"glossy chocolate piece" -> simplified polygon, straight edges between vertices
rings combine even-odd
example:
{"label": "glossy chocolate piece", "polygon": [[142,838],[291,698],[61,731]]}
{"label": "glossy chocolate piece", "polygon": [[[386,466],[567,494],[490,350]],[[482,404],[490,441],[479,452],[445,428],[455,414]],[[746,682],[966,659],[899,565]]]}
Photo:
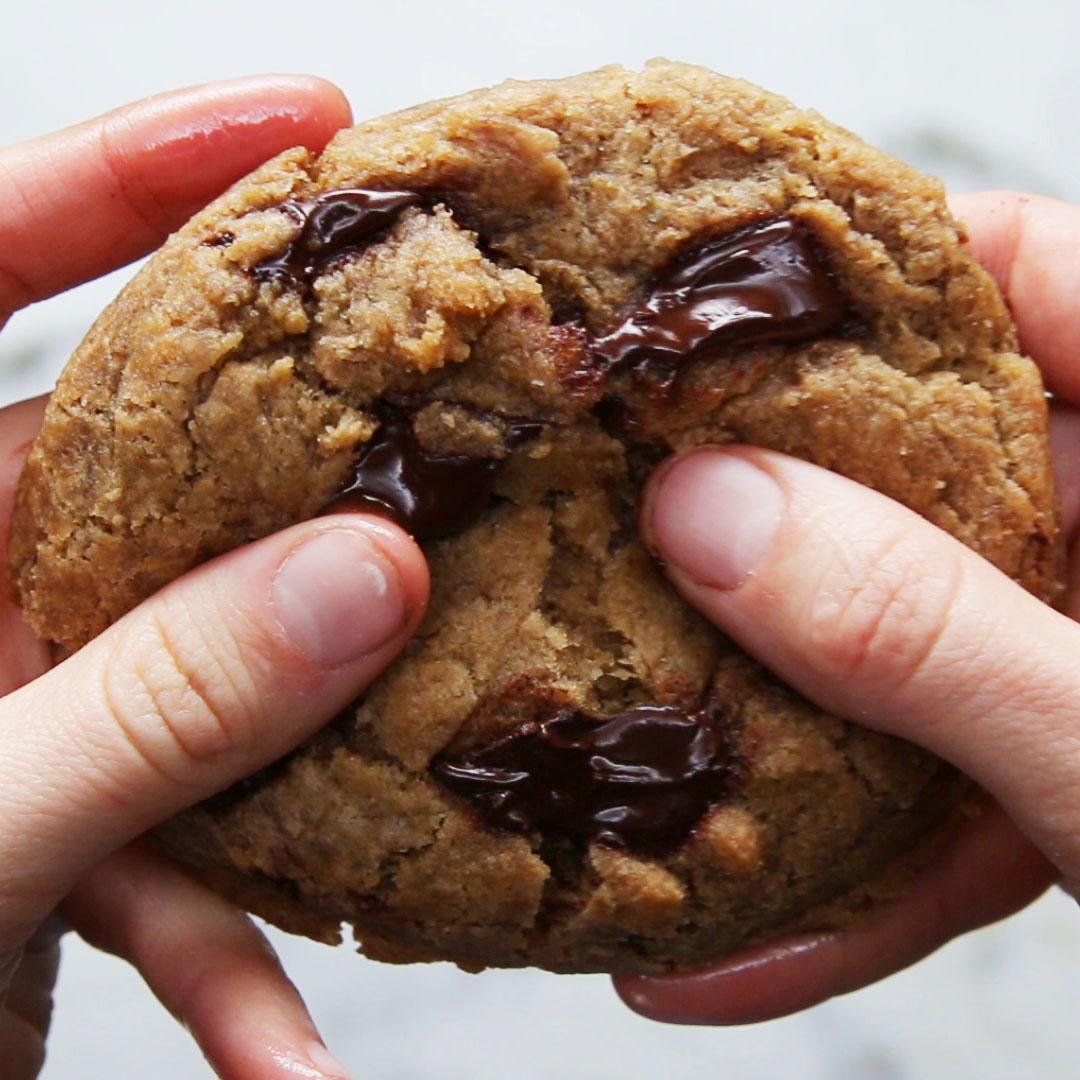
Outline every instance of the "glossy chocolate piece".
{"label": "glossy chocolate piece", "polygon": [[805,228],[790,219],[780,218],[760,223],[730,235],[710,240],[676,261],[655,280],[647,300],[610,333],[591,342],[593,359],[603,371],[641,370],[655,364],[667,369],[726,346],[779,342],[802,342],[827,333],[842,321],[848,309]]}
{"label": "glossy chocolate piece", "polygon": [[[488,507],[503,459],[429,453],[417,440],[409,417],[397,415],[388,418],[361,449],[350,484],[324,509],[325,514],[349,510],[367,510],[387,514],[420,540],[438,539],[458,532],[474,522]],[[511,449],[538,435],[543,427],[538,423],[519,423],[508,428],[506,440]]]}
{"label": "glossy chocolate piece", "polygon": [[393,417],[384,422],[362,449],[356,462],[352,481],[324,511],[328,513],[357,509],[386,513],[420,540],[435,539],[461,531],[482,514],[489,504],[495,479],[501,464],[499,459],[435,454],[425,450],[416,439],[410,420],[404,417]]}
{"label": "glossy chocolate piece", "polygon": [[553,832],[609,845],[654,853],[671,851],[684,841],[707,810],[730,796],[739,770],[734,748],[719,724],[719,709],[711,704],[694,711],[668,706],[641,706],[603,720],[575,710],[563,709],[546,720],[530,722],[513,734],[459,756],[443,755],[430,768],[439,782],[470,805],[492,827],[504,830]]}
{"label": "glossy chocolate piece", "polygon": [[299,221],[302,227],[282,252],[255,265],[252,270],[257,279],[265,281],[281,281],[294,286],[306,286],[334,261],[360,250],[380,233],[391,226],[407,207],[421,205],[421,195],[408,191],[378,191],[358,188],[332,191],[306,201],[288,200],[279,207]]}
{"label": "glossy chocolate piece", "polygon": [[[700,245],[669,267],[655,282],[648,299],[613,332],[586,344],[587,364],[565,375],[569,384],[594,385],[609,374],[627,369],[637,372],[659,366],[665,376],[693,357],[735,343],[806,340],[827,332],[841,321],[848,310],[805,229],[789,219],[776,219]],[[444,538],[470,526],[489,506],[501,459],[430,453],[417,442],[410,421],[397,414],[386,421],[360,452],[352,480],[326,510],[365,509],[387,513],[421,540]],[[307,282],[331,260],[358,249],[421,197],[411,192],[376,192],[357,189],[330,192],[308,204],[284,203],[286,211],[304,215],[301,231],[285,251],[255,268],[265,277]],[[539,432],[540,424],[520,424],[507,431],[509,448]],[[598,404],[606,424],[620,426],[607,403],[619,400],[608,396]]]}

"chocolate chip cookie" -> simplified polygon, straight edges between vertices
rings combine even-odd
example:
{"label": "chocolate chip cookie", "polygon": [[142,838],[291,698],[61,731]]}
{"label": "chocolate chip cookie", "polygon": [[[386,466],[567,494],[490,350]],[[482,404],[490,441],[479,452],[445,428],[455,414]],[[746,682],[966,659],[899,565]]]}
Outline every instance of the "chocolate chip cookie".
{"label": "chocolate chip cookie", "polygon": [[434,599],[415,640],[369,692],[291,756],[163,826],[159,840],[209,883],[277,924],[330,942],[350,923],[365,954],[392,961],[451,959],[467,967],[534,964],[560,971],[646,972],[692,967],[787,930],[849,918],[881,868],[910,849],[957,803],[964,780],[926,753],[831,717],[770,676],[680,601],[637,537],[635,508],[643,478],[665,455],[711,441],[758,443],[834,469],[909,505],[1050,602],[1058,595],[1062,570],[1041,385],[994,285],[970,257],[938,183],[767,91],[695,68],[657,61],[638,73],[615,68],[556,82],[512,83],[361,124],[338,135],[321,155],[290,150],[243,180],[171,238],[97,322],[64,371],[23,477],[11,544],[15,580],[27,617],[43,637],[76,648],[171,578],[225,550],[326,510],[373,509],[396,518],[419,537],[432,564]]}

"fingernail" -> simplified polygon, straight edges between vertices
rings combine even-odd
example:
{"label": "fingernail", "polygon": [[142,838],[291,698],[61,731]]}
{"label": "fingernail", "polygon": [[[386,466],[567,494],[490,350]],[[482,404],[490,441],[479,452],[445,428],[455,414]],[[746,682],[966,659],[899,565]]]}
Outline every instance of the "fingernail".
{"label": "fingernail", "polygon": [[675,462],[661,475],[651,500],[646,528],[658,553],[667,563],[706,586],[728,590],[736,588],[755,569],[770,548],[781,518],[784,498],[780,488],[771,475],[743,456],[723,449],[700,449]]}
{"label": "fingernail", "polygon": [[308,1046],[308,1055],[311,1063],[325,1075],[328,1080],[351,1080],[351,1075],[329,1052],[321,1043],[313,1042]]}
{"label": "fingernail", "polygon": [[636,1012],[651,1019],[675,1024],[720,1026],[753,1023],[775,1018],[824,999],[818,996],[811,1000],[806,995],[813,992],[814,984],[805,977],[789,979],[784,965],[810,962],[813,953],[839,937],[836,932],[827,931],[790,938],[775,944],[749,949],[710,969],[683,975],[616,977],[616,990],[624,1002]]}
{"label": "fingernail", "polygon": [[407,618],[404,589],[396,568],[359,529],[337,528],[317,534],[292,551],[278,570],[271,586],[272,601],[280,626],[294,645],[314,664],[334,668],[373,653],[400,632]]}
{"label": "fingernail", "polygon": [[287,1076],[291,1080],[346,1080],[352,1080],[352,1076],[328,1051],[320,1042],[310,1041],[303,1053],[292,1049],[285,1050],[270,1048],[270,1056],[280,1068],[280,1075]]}

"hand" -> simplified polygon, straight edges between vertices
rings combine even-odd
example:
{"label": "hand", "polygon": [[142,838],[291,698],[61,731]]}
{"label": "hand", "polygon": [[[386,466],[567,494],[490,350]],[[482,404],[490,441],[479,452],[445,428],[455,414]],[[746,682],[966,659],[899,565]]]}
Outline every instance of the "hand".
{"label": "hand", "polygon": [[[61,903],[63,917],[93,944],[131,960],[166,1007],[191,1030],[216,1071],[235,1080],[342,1076],[265,939],[247,917],[133,839],[152,825],[284,754],[358,694],[402,646],[423,614],[428,575],[420,552],[402,531],[378,518],[357,514],[312,520],[216,559],[172,584],[50,672],[49,653],[25,628],[9,589],[0,587],[0,782],[0,1075],[15,1080],[36,1076],[42,1063],[63,922],[49,915]],[[0,151],[0,325],[16,309],[142,255],[231,182],[282,149],[302,143],[317,149],[349,120],[349,107],[336,89],[313,78],[249,79],[165,95],[43,139]],[[0,544],[6,544],[17,475],[44,408],[40,399],[0,411]]]}
{"label": "hand", "polygon": [[840,476],[778,454],[746,447],[703,448],[665,465],[652,480],[643,508],[643,527],[683,596],[782,678],[830,711],[925,747],[961,768],[997,800],[997,806],[969,822],[906,894],[862,925],[843,932],[804,936],[735,955],[713,969],[687,976],[618,979],[616,988],[631,1007],[652,1018],[681,1023],[741,1024],[781,1016],[865,985],[912,963],[954,936],[1008,915],[1039,895],[1059,875],[1075,896],[1080,885],[1080,678],[1080,558],[1073,543],[1080,523],[1080,409],[1080,209],[1047,199],[1007,194],[958,197],[953,209],[969,225],[974,253],[998,280],[1015,314],[1024,350],[1037,361],[1053,394],[1051,429],[1073,575],[1062,613],[1050,609],[955,540],[907,509]]}

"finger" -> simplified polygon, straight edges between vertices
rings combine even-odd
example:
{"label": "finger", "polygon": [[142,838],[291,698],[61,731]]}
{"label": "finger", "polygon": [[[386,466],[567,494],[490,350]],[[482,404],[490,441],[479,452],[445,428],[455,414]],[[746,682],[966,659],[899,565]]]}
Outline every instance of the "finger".
{"label": "finger", "polygon": [[1043,196],[1001,191],[953,196],[949,205],[969,230],[971,251],[996,279],[1010,305],[1019,330],[1022,349],[1037,361],[1052,392],[1080,405],[1080,320],[1077,315],[1080,286],[1080,207]]}
{"label": "finger", "polygon": [[36,639],[23,619],[10,584],[10,574],[6,555],[17,481],[32,440],[40,426],[46,399],[39,397],[0,410],[0,554],[0,642],[4,643],[0,663],[0,697],[47,670],[48,654],[46,645]]}
{"label": "finger", "polygon": [[957,765],[988,789],[1069,878],[1080,874],[1080,732],[1073,703],[1080,697],[1080,626],[1037,600],[959,542],[892,500],[824,469],[764,450],[705,448],[672,462],[649,487],[642,524],[681,593],[768,667],[824,707],[867,726],[914,741]]}
{"label": "finger", "polygon": [[7,910],[23,892],[40,903],[59,890],[62,895],[81,871],[153,824],[279,757],[351,701],[395,655],[418,623],[426,601],[427,571],[420,551],[405,533],[382,518],[351,513],[312,520],[211,561],[162,590],[49,673],[0,700],[0,865],[5,867]]}
{"label": "finger", "polygon": [[125,848],[98,865],[81,881],[63,905],[64,914],[87,941],[132,963],[167,1010],[189,1029],[216,1072],[226,1080],[296,1080],[297,1076],[316,1080],[346,1077],[345,1071],[328,1053],[297,991],[286,976],[270,944],[246,915],[187,877],[169,862],[142,845]]}
{"label": "finger", "polygon": [[4,999],[3,1008],[6,1013],[20,1018],[38,1031],[42,1039],[46,1038],[50,1024],[53,1006],[53,993],[60,962],[60,949],[58,939],[54,938],[40,946],[28,945],[24,950],[13,980]]}
{"label": "finger", "polygon": [[1054,401],[1049,411],[1049,428],[1056,483],[1061,508],[1062,530],[1068,546],[1071,547],[1080,529],[1080,409],[1060,401]]}
{"label": "finger", "polygon": [[159,245],[166,236],[231,183],[283,149],[299,145],[320,149],[335,131],[350,122],[350,110],[341,92],[323,80],[302,76],[263,76],[195,87],[150,98],[72,128],[0,150],[0,322],[18,308],[124,264]]}
{"label": "finger", "polygon": [[16,1015],[9,1015],[0,1011],[0,1062],[4,1067],[4,1080],[34,1080],[38,1075],[45,1061],[45,1043],[42,1034],[31,1024]]}
{"label": "finger", "polygon": [[1031,902],[1051,884],[1056,874],[1052,866],[1016,829],[999,808],[991,807],[965,825],[900,898],[882,907],[869,920],[842,931],[799,936],[741,953],[704,972],[659,978],[619,977],[614,981],[618,993],[632,1009],[654,1020],[686,1024],[747,1024],[778,1018],[868,985],[913,964],[957,936],[1006,917]]}

